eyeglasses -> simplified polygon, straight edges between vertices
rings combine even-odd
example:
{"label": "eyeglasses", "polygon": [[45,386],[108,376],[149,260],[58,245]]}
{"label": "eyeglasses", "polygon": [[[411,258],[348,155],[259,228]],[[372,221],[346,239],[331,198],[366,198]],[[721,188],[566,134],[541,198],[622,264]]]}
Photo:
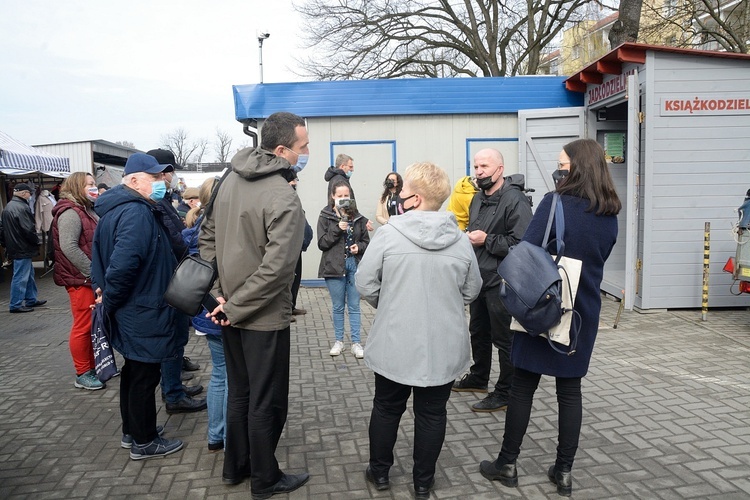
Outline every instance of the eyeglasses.
{"label": "eyeglasses", "polygon": [[281,146],[285,149],[289,151],[298,156],[300,156],[300,153],[298,153],[289,148],[285,146]]}
{"label": "eyeglasses", "polygon": [[568,165],[571,163],[569,162],[563,162],[557,161],[558,169],[561,169],[564,165]]}

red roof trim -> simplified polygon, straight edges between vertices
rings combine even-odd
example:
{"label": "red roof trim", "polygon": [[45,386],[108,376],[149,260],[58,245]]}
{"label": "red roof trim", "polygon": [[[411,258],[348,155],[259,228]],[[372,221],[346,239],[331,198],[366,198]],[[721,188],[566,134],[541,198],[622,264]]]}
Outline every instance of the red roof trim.
{"label": "red roof trim", "polygon": [[604,74],[622,74],[622,63],[630,63],[645,64],[647,51],[674,53],[706,57],[711,57],[750,60],[750,54],[727,52],[710,51],[653,45],[633,43],[624,43],[565,80],[566,89],[576,92],[586,92],[586,86],[581,83],[601,83],[601,78],[599,82],[593,81],[593,74],[598,73],[600,77]]}
{"label": "red roof trim", "polygon": [[599,73],[604,74],[612,74],[616,75],[622,73],[622,65],[620,62],[604,61],[599,60],[596,64],[596,69]]}

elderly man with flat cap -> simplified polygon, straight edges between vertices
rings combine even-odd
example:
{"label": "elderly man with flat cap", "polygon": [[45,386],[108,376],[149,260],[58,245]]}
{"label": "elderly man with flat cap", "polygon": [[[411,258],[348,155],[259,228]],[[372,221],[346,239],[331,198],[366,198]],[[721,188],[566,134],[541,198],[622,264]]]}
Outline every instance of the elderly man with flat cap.
{"label": "elderly man with flat cap", "polygon": [[103,303],[106,314],[112,321],[110,339],[112,346],[126,358],[121,371],[120,402],[123,435],[121,446],[130,449],[130,459],[137,460],[167,455],[182,449],[183,442],[160,437],[163,430],[156,425],[155,389],[159,383],[162,362],[175,355],[177,338],[175,332],[176,312],[164,302],[163,297],[177,263],[156,205],[166,192],[165,172],[173,170],[172,165],[159,164],[152,156],[137,152],[129,157],[126,164],[122,184],[112,188],[99,197],[94,207],[100,219],[95,232],[92,255],[92,281],[97,292],[97,302]]}
{"label": "elderly man with flat cap", "polygon": [[8,203],[3,212],[0,221],[0,233],[3,245],[6,249],[6,257],[13,261],[13,275],[11,284],[9,309],[11,313],[21,313],[32,312],[34,307],[44,305],[47,300],[38,300],[32,258],[39,253],[39,242],[35,227],[35,220],[28,202],[32,194],[30,186],[25,183],[18,183],[14,188],[13,197]]}

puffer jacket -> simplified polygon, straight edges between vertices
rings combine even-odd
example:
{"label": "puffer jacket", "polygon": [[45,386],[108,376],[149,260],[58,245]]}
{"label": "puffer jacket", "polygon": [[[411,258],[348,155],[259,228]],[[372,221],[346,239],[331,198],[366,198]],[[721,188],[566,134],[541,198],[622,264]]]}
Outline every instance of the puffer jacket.
{"label": "puffer jacket", "polygon": [[166,230],[160,220],[161,216],[155,205],[135,191],[123,185],[119,185],[102,194],[95,203],[95,211],[100,217],[95,233],[92,255],[92,279],[94,288],[101,288],[104,307],[107,314],[114,320],[111,335],[111,343],[125,358],[148,363],[159,363],[174,357],[178,347],[176,310],[166,304],[163,298],[177,264]]}
{"label": "puffer jacket", "polygon": [[478,189],[470,176],[466,176],[458,180],[448,202],[447,211],[452,212],[455,216],[459,227],[462,231],[466,230],[469,220],[469,207],[474,196],[477,193]]}
{"label": "puffer jacket", "polygon": [[20,197],[14,196],[8,203],[2,213],[2,227],[4,244],[6,249],[6,257],[9,259],[26,259],[31,258],[37,255],[39,251],[39,240],[36,233],[34,216],[27,201]]}
{"label": "puffer jacket", "polygon": [[226,299],[224,310],[231,324],[237,328],[261,331],[274,331],[288,327],[291,322],[292,303],[291,286],[297,261],[302,248],[304,232],[304,214],[297,193],[288,183],[295,176],[288,161],[266,150],[246,148],[238,152],[231,160],[232,172],[222,181],[211,209],[205,214],[199,237],[199,247],[201,258],[210,261],[216,260],[219,277],[213,289],[214,296]]}
{"label": "puffer jacket", "polygon": [[[98,221],[82,206],[71,199],[62,196],[59,201],[52,210],[53,218],[52,229],[52,237],[55,253],[54,280],[58,286],[77,287],[90,283],[90,278],[82,273],[66,256],[61,247],[58,221],[61,214],[68,210],[73,210],[80,219],[81,223],[81,231],[78,241],[78,246],[85,256],[91,259],[94,234]],[[66,241],[65,234],[62,241]]]}
{"label": "puffer jacket", "polygon": [[[339,227],[340,218],[329,205],[321,210],[317,227],[318,247],[323,253],[320,260],[318,278],[339,278],[345,276],[346,246],[346,232]],[[358,253],[354,255],[357,262],[361,260],[370,241],[369,234],[366,227],[367,219],[358,212],[349,223],[353,229],[353,241],[358,247]]]}

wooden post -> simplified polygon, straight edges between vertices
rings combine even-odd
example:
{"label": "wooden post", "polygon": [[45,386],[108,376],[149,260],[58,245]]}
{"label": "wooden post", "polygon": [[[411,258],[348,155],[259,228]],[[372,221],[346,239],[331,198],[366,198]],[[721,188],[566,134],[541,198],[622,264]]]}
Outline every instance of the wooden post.
{"label": "wooden post", "polygon": [[702,310],[701,317],[702,321],[707,321],[708,305],[709,281],[710,244],[710,222],[705,222],[704,229],[704,245],[703,268],[702,304]]}

